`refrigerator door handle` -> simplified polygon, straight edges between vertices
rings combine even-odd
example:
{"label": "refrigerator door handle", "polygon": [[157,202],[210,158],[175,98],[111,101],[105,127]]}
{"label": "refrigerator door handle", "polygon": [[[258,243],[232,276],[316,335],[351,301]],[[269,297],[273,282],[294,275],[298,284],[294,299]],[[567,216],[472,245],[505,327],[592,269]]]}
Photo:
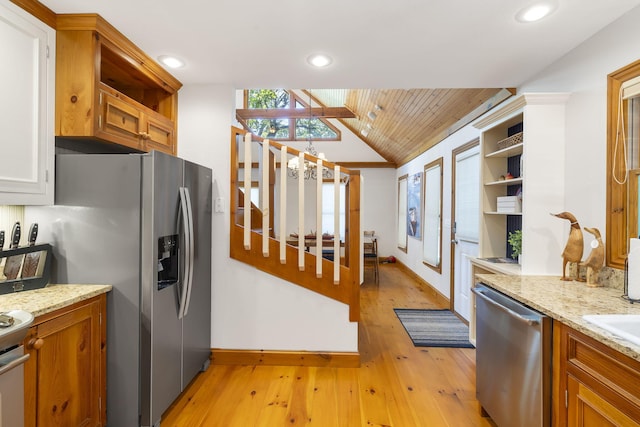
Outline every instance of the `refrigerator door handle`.
{"label": "refrigerator door handle", "polygon": [[185,317],[188,313],[191,297],[191,293],[193,285],[194,262],[195,252],[194,246],[195,244],[195,239],[193,221],[193,215],[191,199],[189,189],[185,186],[184,191],[186,202],[188,225],[189,241],[188,239],[189,249],[188,253],[189,259],[187,267],[188,280],[187,293],[183,313]]}
{"label": "refrigerator door handle", "polygon": [[183,233],[185,244],[185,265],[183,272],[182,286],[180,291],[179,308],[178,318],[181,319],[184,317],[187,296],[189,284],[189,274],[191,258],[191,254],[190,252],[192,247],[190,243],[191,235],[189,232],[189,225],[190,219],[188,214],[187,201],[184,187],[180,187],[179,191],[180,201],[180,214],[182,218]]}

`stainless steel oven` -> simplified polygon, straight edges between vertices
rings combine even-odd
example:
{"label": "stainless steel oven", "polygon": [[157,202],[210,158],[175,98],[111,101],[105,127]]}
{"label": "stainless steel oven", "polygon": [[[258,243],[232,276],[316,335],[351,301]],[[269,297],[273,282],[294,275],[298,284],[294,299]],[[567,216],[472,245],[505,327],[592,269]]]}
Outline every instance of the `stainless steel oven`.
{"label": "stainless steel oven", "polygon": [[471,290],[476,294],[476,393],[478,401],[499,427],[547,427],[551,425],[551,349],[552,339],[550,318],[488,287],[478,285]]}
{"label": "stainless steel oven", "polygon": [[0,313],[0,427],[22,427],[24,423],[24,364],[29,357],[24,351],[23,341],[33,320],[33,316],[28,312],[20,310],[13,310]]}

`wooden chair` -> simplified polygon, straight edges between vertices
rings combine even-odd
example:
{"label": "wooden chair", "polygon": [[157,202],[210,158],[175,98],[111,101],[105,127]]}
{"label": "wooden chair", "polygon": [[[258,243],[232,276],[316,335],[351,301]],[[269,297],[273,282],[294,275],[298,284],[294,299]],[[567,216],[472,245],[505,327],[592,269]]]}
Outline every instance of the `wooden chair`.
{"label": "wooden chair", "polygon": [[375,235],[375,231],[364,231],[364,267],[366,270],[368,266],[373,269],[375,282],[379,284],[379,262],[377,246],[377,238]]}

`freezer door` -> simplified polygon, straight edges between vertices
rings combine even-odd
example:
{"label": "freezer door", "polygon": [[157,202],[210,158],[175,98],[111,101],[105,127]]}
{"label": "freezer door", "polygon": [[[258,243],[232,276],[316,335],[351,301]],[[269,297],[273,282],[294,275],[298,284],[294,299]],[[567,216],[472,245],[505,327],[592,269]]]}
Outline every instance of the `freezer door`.
{"label": "freezer door", "polygon": [[184,389],[197,374],[208,366],[211,349],[211,258],[212,208],[212,170],[207,168],[185,161],[184,176],[184,184],[190,195],[193,217],[194,241],[192,286],[187,310],[183,320],[183,356],[184,360],[182,389]]}
{"label": "freezer door", "polygon": [[[181,255],[184,245],[179,237],[175,247],[171,243],[172,236],[178,236],[179,191],[183,180],[183,160],[157,152],[153,152],[143,157],[142,208],[142,243],[141,247],[142,269],[141,350],[141,426],[156,426],[163,413],[181,392],[182,322],[178,317],[178,297],[182,283],[181,270]],[[166,256],[177,255],[178,262],[166,262]],[[167,275],[166,268],[174,268],[175,271]]]}
{"label": "freezer door", "polygon": [[40,228],[40,239],[51,243],[54,249],[54,261],[52,271],[51,283],[106,283],[114,286],[107,296],[107,416],[110,426],[132,426],[138,424],[140,409],[138,405],[139,391],[140,291],[140,208],[141,157],[134,155],[103,155],[57,154],[56,159],[56,206],[34,208],[31,213],[34,220],[51,226]]}

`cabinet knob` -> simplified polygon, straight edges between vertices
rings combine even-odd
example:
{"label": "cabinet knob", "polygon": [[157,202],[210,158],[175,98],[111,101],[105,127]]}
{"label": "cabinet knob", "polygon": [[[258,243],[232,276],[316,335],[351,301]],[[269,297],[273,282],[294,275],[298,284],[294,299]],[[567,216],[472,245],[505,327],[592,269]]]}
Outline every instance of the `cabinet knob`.
{"label": "cabinet knob", "polygon": [[28,342],[27,346],[29,350],[30,349],[39,350],[44,344],[44,340],[41,338],[33,338]]}
{"label": "cabinet knob", "polygon": [[146,132],[139,132],[139,134],[143,140],[146,140],[150,139],[150,135]]}

